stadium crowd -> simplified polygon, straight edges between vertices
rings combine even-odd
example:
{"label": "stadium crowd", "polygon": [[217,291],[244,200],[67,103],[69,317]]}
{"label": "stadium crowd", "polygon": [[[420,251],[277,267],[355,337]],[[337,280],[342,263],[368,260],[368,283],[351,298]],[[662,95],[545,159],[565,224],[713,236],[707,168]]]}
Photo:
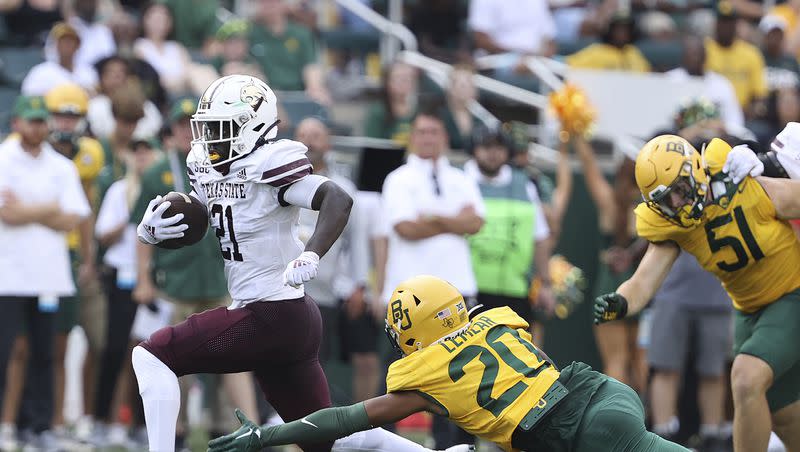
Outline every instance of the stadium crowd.
{"label": "stadium crowd", "polygon": [[[356,200],[346,232],[321,262],[320,276],[304,286],[322,310],[325,329],[321,358],[327,370],[346,362],[349,392],[332,388],[335,402],[361,401],[379,393],[390,357],[381,332],[389,296],[398,282],[417,274],[433,274],[452,282],[472,305],[509,306],[530,322],[537,341],[547,340],[541,321],[563,316],[563,299],[560,243],[581,239],[561,232],[578,177],[597,209],[599,267],[582,296],[611,292],[635,270],[647,243],[636,236],[631,213],[641,197],[633,178],[633,161],[625,158],[609,179],[604,175],[592,141],[565,127],[561,130],[556,168],[538,168],[526,124],[541,118],[478,91],[472,77],[478,72],[531,90],[539,87],[522,58],[530,54],[554,57],[573,67],[613,71],[662,72],[679,81],[698,76],[706,85],[706,99],[692,99],[675,114],[671,130],[698,146],[716,136],[764,150],[787,122],[800,122],[800,2],[669,0],[513,0],[419,0],[402,2],[404,22],[418,39],[421,53],[454,65],[442,89],[420,70],[400,61],[380,63],[378,31],[331,0],[1,0],[0,90],[3,142],[0,146],[0,389],[0,450],[71,450],[80,446],[147,448],[142,415],[129,350],[160,326],[179,322],[194,313],[229,304],[220,246],[212,229],[198,245],[166,251],[137,242],[135,229],[152,197],[172,191],[190,191],[185,158],[193,149],[190,119],[205,88],[218,77],[238,73],[261,78],[278,94],[281,137],[304,142],[315,172],[330,177]],[[654,433],[708,452],[732,450],[727,376],[731,357],[733,307],[719,283],[685,254],[644,315],[593,328],[603,372],[633,387],[645,401]],[[235,426],[231,406],[262,420],[271,416],[249,373],[202,377],[210,413],[209,434],[217,437]],[[82,367],[82,415],[65,420],[65,366],[69,333],[79,325],[89,346]],[[346,152],[335,148],[334,134],[390,139],[391,145]],[[439,450],[471,439],[437,417],[431,433]],[[693,383],[699,417],[691,432],[683,422],[686,378]],[[183,408],[178,429],[178,448],[188,448],[189,423]],[[471,106],[477,99],[504,123],[489,125]],[[312,233],[316,214],[306,209],[300,219],[301,240]],[[480,67],[481,56],[503,55],[492,68]],[[389,7],[386,0],[361,0],[382,13]],[[191,377],[180,379],[184,398],[193,386]],[[569,161],[581,162],[575,175]]]}

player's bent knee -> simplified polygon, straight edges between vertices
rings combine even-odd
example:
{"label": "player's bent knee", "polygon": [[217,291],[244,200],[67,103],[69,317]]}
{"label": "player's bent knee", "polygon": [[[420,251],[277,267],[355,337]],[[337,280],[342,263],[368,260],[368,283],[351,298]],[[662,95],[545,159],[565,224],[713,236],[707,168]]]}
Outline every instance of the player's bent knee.
{"label": "player's bent knee", "polygon": [[133,349],[132,356],[132,363],[139,385],[140,394],[144,395],[145,392],[154,391],[158,392],[162,397],[165,396],[169,399],[173,398],[175,393],[179,399],[178,379],[174,372],[156,356],[142,346],[137,346]]}
{"label": "player's bent knee", "polygon": [[772,382],[772,370],[766,362],[759,358],[750,355],[740,354],[735,358],[731,372],[731,388],[735,400],[742,400],[757,396],[764,395]]}

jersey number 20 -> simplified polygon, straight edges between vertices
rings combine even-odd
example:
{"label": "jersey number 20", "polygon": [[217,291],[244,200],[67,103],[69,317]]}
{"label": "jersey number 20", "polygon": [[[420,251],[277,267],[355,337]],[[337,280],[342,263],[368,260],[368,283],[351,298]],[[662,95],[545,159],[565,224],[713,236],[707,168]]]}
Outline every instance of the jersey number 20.
{"label": "jersey number 20", "polygon": [[[233,215],[231,206],[226,206],[223,212],[223,206],[219,204],[212,204],[211,215],[218,216],[219,227],[215,228],[217,237],[220,242],[220,248],[222,256],[225,260],[243,261],[243,256],[240,252],[238,243],[236,240],[233,221]],[[226,234],[225,224],[227,219],[227,234],[232,244],[233,249],[226,247],[222,247],[222,239]]]}
{"label": "jersey number 20", "polygon": [[[477,392],[476,399],[479,406],[490,411],[496,418],[521,395],[529,386],[521,380],[505,391],[496,399],[491,396],[499,368],[499,361],[491,351],[484,347],[476,345],[469,345],[459,352],[450,362],[448,370],[451,380],[457,383],[465,374],[464,367],[477,356],[485,368]],[[526,377],[533,378],[550,365],[546,358],[544,358],[532,344],[522,338],[517,331],[507,326],[497,326],[488,331],[486,338],[486,343],[508,366]],[[540,361],[539,365],[535,368],[530,367],[516,356],[512,352],[504,343],[499,340],[504,334],[510,334]]]}

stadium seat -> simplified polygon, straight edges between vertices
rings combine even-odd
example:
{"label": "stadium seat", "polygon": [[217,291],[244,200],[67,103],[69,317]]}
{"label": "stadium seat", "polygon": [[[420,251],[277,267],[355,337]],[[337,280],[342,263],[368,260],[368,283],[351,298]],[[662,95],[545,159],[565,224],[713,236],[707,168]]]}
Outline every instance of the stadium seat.
{"label": "stadium seat", "polygon": [[316,117],[326,123],[329,121],[329,114],[326,108],[314,101],[310,99],[302,92],[281,92],[276,93],[292,125],[296,126],[302,119],[309,117]]}
{"label": "stadium seat", "polygon": [[4,63],[4,72],[13,80],[20,82],[32,67],[44,61],[42,49],[38,47],[26,47],[24,48],[10,47],[0,48],[0,58]]}
{"label": "stadium seat", "polygon": [[576,40],[565,41],[561,41],[557,42],[557,54],[565,56],[570,55],[579,51],[593,43],[597,42],[597,39],[588,37],[584,37]]}
{"label": "stadium seat", "polygon": [[653,67],[653,71],[661,72],[676,68],[680,66],[682,55],[682,48],[680,42],[676,41],[660,41],[642,40],[637,45],[641,51]]}
{"label": "stadium seat", "polygon": [[19,93],[18,89],[11,87],[0,87],[0,104],[7,107],[0,109],[0,135],[4,136],[9,133],[11,129],[10,124],[11,115],[12,115],[11,107],[14,103]]}
{"label": "stadium seat", "polygon": [[380,40],[380,34],[376,31],[361,32],[338,29],[321,31],[320,36],[320,40],[323,45],[329,49],[334,50],[347,50],[356,53],[378,52]]}

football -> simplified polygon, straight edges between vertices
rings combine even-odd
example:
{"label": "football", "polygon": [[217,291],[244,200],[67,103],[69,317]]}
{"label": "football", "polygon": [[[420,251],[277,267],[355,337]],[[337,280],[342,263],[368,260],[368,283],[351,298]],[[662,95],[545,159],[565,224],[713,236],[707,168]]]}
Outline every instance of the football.
{"label": "football", "polygon": [[170,201],[171,205],[164,212],[163,217],[168,218],[177,214],[181,213],[185,216],[180,222],[189,226],[181,238],[165,240],[155,245],[161,248],[170,249],[175,249],[192,245],[198,242],[205,236],[209,222],[208,211],[205,205],[200,201],[193,197],[183,193],[173,191],[169,193],[162,198],[161,202]]}

